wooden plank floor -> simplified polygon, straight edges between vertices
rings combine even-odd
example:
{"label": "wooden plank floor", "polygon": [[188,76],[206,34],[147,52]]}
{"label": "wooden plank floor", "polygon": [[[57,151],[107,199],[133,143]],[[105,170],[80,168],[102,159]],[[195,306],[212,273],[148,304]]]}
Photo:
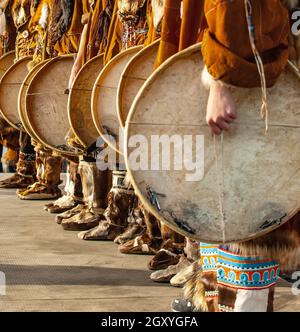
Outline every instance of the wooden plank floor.
{"label": "wooden plank floor", "polygon": [[[146,268],[150,256],[133,256],[123,255],[119,253],[115,244],[110,242],[91,242],[79,240],[76,232],[67,232],[54,222],[54,216],[42,210],[45,202],[20,201],[15,194],[15,190],[0,190],[0,271],[5,273],[7,286],[6,295],[0,297],[0,311],[153,311],[170,311],[170,303],[173,298],[179,296],[180,290],[169,286],[153,283],[149,278],[150,273]],[[300,296],[292,295],[290,285],[285,283],[281,283],[276,295],[276,310],[281,311],[300,311]]]}

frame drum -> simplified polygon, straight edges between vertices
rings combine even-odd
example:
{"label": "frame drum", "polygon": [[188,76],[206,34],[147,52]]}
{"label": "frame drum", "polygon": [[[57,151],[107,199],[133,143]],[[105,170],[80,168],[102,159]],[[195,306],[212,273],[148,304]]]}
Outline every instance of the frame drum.
{"label": "frame drum", "polygon": [[197,44],[171,57],[151,75],[136,97],[130,111],[125,130],[125,159],[129,177],[137,194],[147,209],[159,219],[177,232],[199,241],[215,243],[227,243],[244,241],[264,235],[277,228],[296,214],[300,207],[300,115],[298,111],[300,102],[300,86],[299,75],[290,64],[283,73],[274,87],[268,89],[269,115],[269,131],[265,132],[265,121],[261,119],[261,88],[252,89],[230,88],[237,107],[239,118],[233,123],[229,132],[225,132],[219,137],[213,137],[206,122],[206,110],[208,98],[208,92],[202,84],[201,75],[204,66],[201,55],[201,45]]}

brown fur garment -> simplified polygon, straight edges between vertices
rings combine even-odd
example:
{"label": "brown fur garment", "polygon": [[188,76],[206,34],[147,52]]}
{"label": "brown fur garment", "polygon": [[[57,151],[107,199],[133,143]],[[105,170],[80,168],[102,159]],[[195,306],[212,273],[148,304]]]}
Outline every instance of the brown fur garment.
{"label": "brown fur garment", "polygon": [[31,0],[14,0],[12,6],[12,17],[16,28],[18,29],[28,22],[31,16],[30,14],[31,4]]}
{"label": "brown fur garment", "polygon": [[122,226],[127,227],[128,223],[128,211],[131,211],[135,200],[134,193],[129,193],[121,189],[114,189],[109,192],[107,199],[108,199],[108,205],[106,209],[104,214],[107,220],[113,224]]}
{"label": "brown fur garment", "polygon": [[273,259],[279,262],[283,270],[294,270],[300,268],[300,212],[289,221],[277,229],[264,236],[262,236],[256,239],[237,244],[230,244],[230,250],[234,252],[245,255],[257,255],[269,259]]}
{"label": "brown fur garment", "polygon": [[18,152],[20,147],[19,140],[20,132],[9,125],[4,119],[0,117],[0,143],[4,146],[17,152]]}
{"label": "brown fur garment", "polygon": [[196,311],[209,311],[208,305],[206,301],[205,290],[205,286],[203,282],[202,281],[202,273],[200,264],[195,263],[193,266],[193,273],[191,277],[186,283],[184,286],[183,291],[183,295],[185,299],[187,299],[192,302],[195,307]]}
{"label": "brown fur garment", "polygon": [[52,9],[52,13],[49,31],[50,44],[51,44],[52,48],[59,39],[67,32],[72,20],[74,9],[74,1],[70,0],[53,0]]}
{"label": "brown fur garment", "polygon": [[1,162],[9,167],[16,167],[16,166],[18,159],[18,152],[13,150],[10,148],[8,148],[6,153],[2,156],[1,161]]}

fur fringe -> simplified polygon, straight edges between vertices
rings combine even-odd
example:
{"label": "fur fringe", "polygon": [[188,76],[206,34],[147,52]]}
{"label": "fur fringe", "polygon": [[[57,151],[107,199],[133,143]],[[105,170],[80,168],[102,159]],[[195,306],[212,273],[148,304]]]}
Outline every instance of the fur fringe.
{"label": "fur fringe", "polygon": [[44,29],[46,29],[48,25],[49,9],[48,4],[45,4],[42,9],[41,16],[39,21],[39,25]]}
{"label": "fur fringe", "polygon": [[235,253],[244,255],[259,256],[269,259],[278,261],[280,264],[283,270],[289,270],[293,269],[296,270],[300,268],[300,213],[298,213],[289,221],[277,229],[264,236],[258,238],[250,241],[230,245],[229,250]]}
{"label": "fur fringe", "polygon": [[16,166],[18,159],[18,152],[15,151],[10,148],[6,152],[1,159],[1,162],[9,167],[16,167]]}
{"label": "fur fringe", "polygon": [[201,280],[202,271],[201,268],[197,260],[193,266],[193,273],[190,279],[188,280],[183,289],[183,294],[184,298],[190,300],[193,304],[195,307],[195,311],[203,312],[207,312],[208,308],[205,295],[205,288]]}
{"label": "fur fringe", "polygon": [[74,1],[68,0],[54,0],[52,6],[52,10],[51,21],[49,29],[51,45],[53,46],[59,39],[63,37],[68,30],[71,23],[73,17],[74,7]]}

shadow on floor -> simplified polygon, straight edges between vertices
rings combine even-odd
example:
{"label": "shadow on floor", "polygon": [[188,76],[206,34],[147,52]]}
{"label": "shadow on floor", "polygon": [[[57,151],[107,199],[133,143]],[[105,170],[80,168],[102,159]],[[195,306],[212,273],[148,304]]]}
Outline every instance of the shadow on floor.
{"label": "shadow on floor", "polygon": [[153,282],[149,279],[150,271],[135,270],[118,268],[95,267],[85,266],[68,266],[46,265],[36,265],[34,266],[20,265],[0,264],[0,271],[5,273],[7,285],[100,285],[98,286],[113,285],[120,286],[124,285],[133,286],[159,286],[161,285]]}

